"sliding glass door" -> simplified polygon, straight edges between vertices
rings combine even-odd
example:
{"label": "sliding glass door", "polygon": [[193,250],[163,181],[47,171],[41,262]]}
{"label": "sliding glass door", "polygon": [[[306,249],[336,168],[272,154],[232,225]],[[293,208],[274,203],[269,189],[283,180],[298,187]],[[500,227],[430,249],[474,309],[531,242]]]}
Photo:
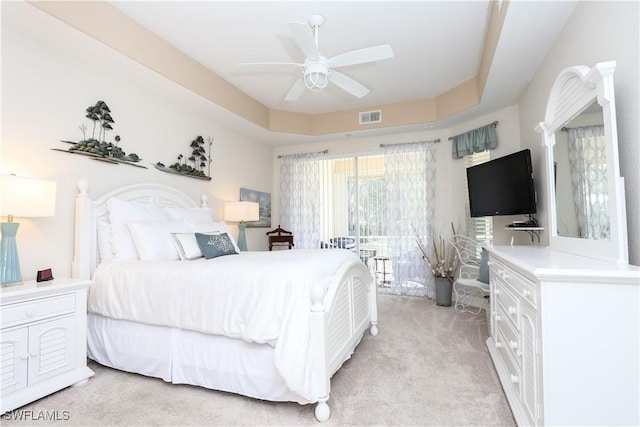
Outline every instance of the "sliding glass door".
{"label": "sliding glass door", "polygon": [[280,208],[281,224],[288,224],[296,237],[296,248],[343,248],[353,251],[372,269],[380,286],[392,293],[404,295],[431,296],[433,280],[415,240],[433,241],[431,226],[435,203],[435,154],[434,141],[387,145],[383,154],[328,158],[317,153],[286,156],[282,158]]}
{"label": "sliding glass door", "polygon": [[340,247],[350,249],[359,254],[363,262],[375,256],[383,256],[387,253],[385,209],[386,205],[386,195],[384,161],[384,155],[365,156],[321,160],[321,187],[323,192],[321,204],[322,232],[321,230],[322,247]]}

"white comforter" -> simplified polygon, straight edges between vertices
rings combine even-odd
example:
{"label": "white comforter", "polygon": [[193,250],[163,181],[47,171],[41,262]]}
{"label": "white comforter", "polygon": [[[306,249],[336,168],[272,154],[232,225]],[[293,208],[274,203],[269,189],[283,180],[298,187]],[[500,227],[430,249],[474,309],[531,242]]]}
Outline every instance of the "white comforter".
{"label": "white comforter", "polygon": [[89,312],[113,318],[167,326],[242,339],[249,342],[274,345],[276,367],[291,390],[311,401],[311,363],[309,352],[309,336],[310,290],[312,284],[319,282],[327,289],[336,273],[344,264],[360,260],[355,254],[346,250],[322,250],[318,249],[265,252],[247,252],[207,260],[142,262],[138,261],[112,261],[101,264],[94,274],[95,285],[91,288],[88,308]]}

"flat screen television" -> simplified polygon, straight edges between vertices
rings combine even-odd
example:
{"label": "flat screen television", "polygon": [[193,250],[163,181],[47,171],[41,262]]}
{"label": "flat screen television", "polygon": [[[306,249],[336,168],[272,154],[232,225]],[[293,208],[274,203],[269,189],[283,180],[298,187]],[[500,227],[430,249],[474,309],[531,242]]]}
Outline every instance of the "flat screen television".
{"label": "flat screen television", "polygon": [[471,217],[476,217],[523,214],[530,215],[536,213],[536,199],[531,161],[530,149],[526,149],[521,151],[467,168],[467,177],[470,211]]}

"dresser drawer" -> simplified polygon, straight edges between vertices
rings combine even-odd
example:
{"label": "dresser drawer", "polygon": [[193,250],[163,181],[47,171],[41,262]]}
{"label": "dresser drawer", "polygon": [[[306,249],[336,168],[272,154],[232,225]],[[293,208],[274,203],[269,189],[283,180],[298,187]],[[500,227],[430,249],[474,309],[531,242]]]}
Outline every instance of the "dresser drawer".
{"label": "dresser drawer", "polygon": [[518,297],[522,297],[522,300],[527,302],[537,309],[538,300],[537,296],[535,283],[512,268],[507,266],[498,260],[492,260],[491,269],[491,273],[495,275],[501,279],[511,287]]}
{"label": "dresser drawer", "polygon": [[21,324],[27,322],[31,322],[56,316],[75,312],[75,293],[69,293],[60,295],[27,301],[3,306],[1,310],[3,328]]}
{"label": "dresser drawer", "polygon": [[500,334],[501,335],[505,350],[510,353],[511,357],[515,361],[517,366],[521,367],[521,337],[519,332],[515,330],[511,323],[504,320],[504,313],[498,307],[497,316],[496,327]]}
{"label": "dresser drawer", "polygon": [[507,340],[502,333],[502,331],[497,331],[495,338],[495,346],[499,354],[500,361],[506,371],[506,375],[501,378],[505,390],[508,388],[515,392],[517,399],[521,394],[521,371],[518,365],[514,361],[509,350]]}
{"label": "dresser drawer", "polygon": [[517,330],[519,330],[519,300],[508,287],[500,279],[495,279],[495,285],[494,294],[493,296],[495,301],[496,311],[504,320],[509,319]]}

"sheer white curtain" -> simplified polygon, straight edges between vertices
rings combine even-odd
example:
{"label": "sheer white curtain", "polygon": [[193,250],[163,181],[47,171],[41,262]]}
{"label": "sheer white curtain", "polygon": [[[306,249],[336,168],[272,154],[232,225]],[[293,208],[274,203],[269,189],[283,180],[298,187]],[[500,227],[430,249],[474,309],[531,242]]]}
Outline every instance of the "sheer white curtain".
{"label": "sheer white curtain", "polygon": [[319,153],[283,156],[281,160],[280,177],[280,224],[286,229],[293,232],[295,247],[300,249],[309,248],[318,248],[320,243],[321,217],[322,206],[320,205],[321,195],[320,164]]}
{"label": "sheer white curtain", "polygon": [[581,237],[592,239],[604,240],[609,239],[610,234],[608,210],[608,194],[606,144],[603,125],[569,128],[568,138],[569,142],[569,159],[572,183],[574,191],[574,199],[580,230]]}
{"label": "sheer white curtain", "polygon": [[415,242],[416,233],[423,242],[433,242],[433,220],[435,208],[435,187],[436,165],[435,142],[418,142],[403,144],[385,145],[386,210],[387,232],[390,256],[394,278],[390,289],[393,294],[434,297],[434,279]]}

